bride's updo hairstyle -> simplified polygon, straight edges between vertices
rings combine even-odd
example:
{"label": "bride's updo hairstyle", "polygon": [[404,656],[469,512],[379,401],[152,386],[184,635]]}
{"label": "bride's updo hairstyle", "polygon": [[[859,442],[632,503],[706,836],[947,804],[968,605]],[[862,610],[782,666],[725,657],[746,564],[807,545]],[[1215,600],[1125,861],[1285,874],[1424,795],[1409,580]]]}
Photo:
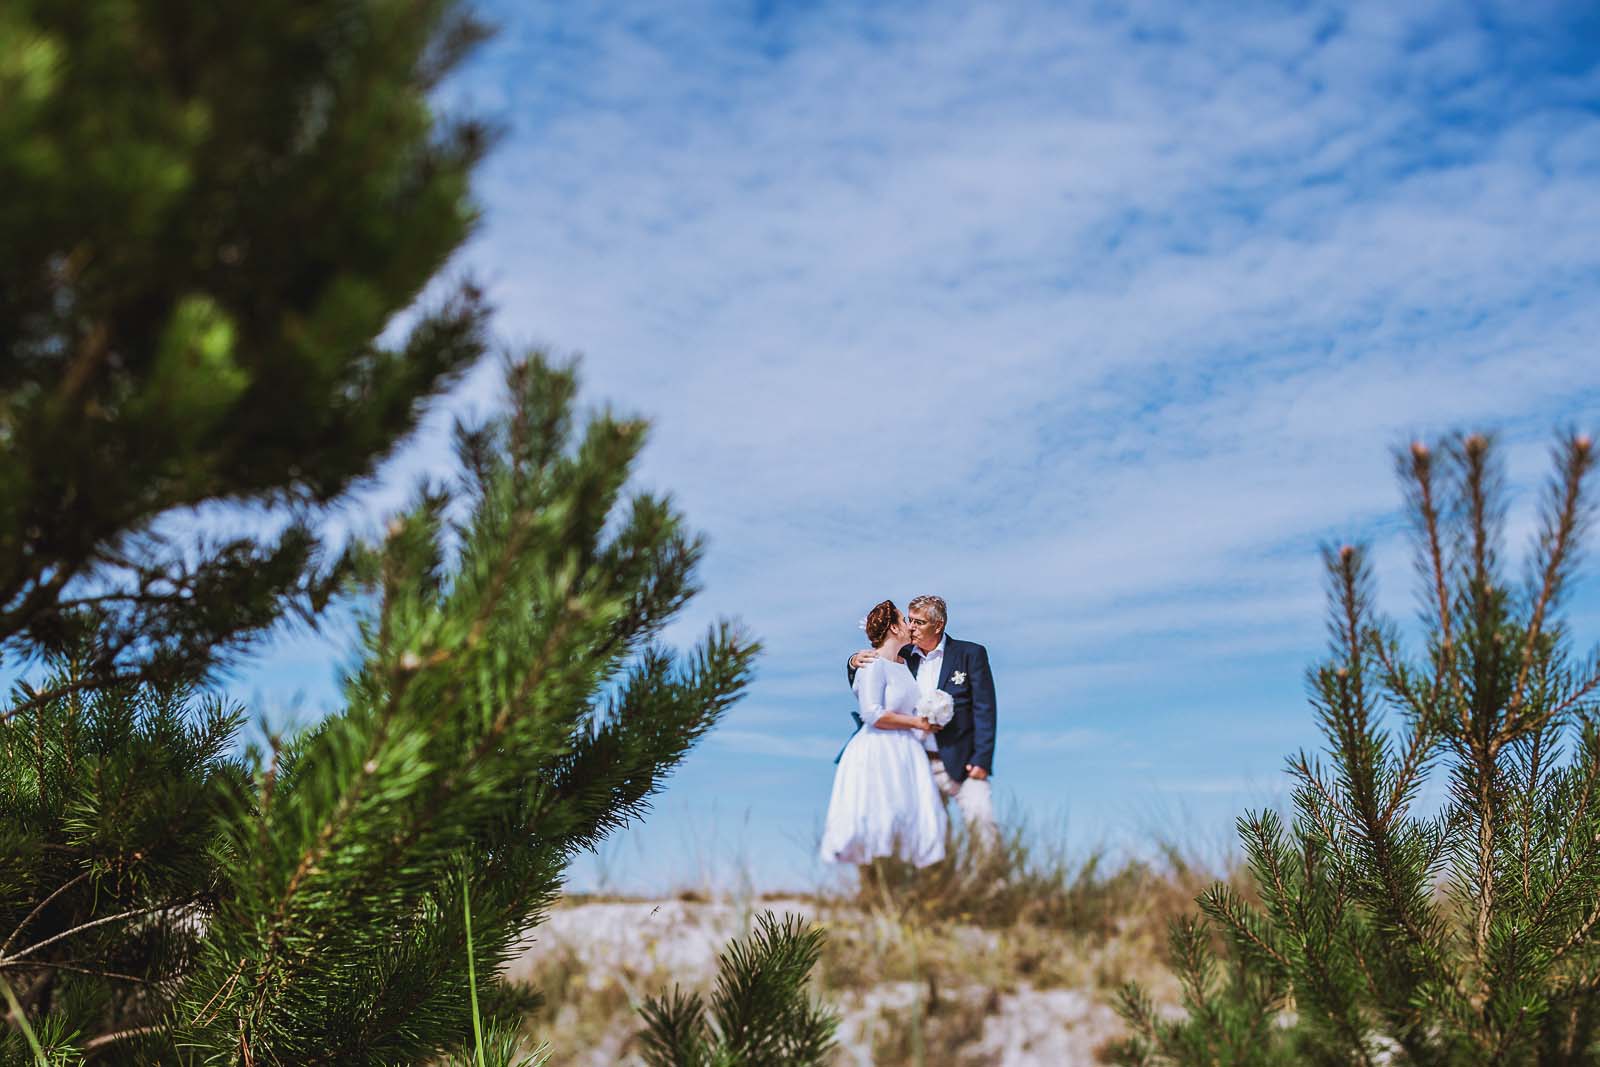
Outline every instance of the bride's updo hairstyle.
{"label": "bride's updo hairstyle", "polygon": [[874,607],[867,615],[865,631],[869,644],[875,648],[881,643],[900,616],[898,610],[892,601],[885,600]]}

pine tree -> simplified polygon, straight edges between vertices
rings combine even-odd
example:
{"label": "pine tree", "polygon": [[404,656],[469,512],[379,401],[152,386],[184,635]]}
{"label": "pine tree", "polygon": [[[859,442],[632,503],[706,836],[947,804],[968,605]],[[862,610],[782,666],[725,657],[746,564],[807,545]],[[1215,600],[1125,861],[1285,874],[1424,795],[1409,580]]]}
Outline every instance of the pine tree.
{"label": "pine tree", "polygon": [[[381,542],[328,560],[315,533],[318,510],[341,499],[413,426],[424,402],[484,352],[487,309],[469,284],[412,307],[473,225],[466,180],[487,139],[481,125],[437,119],[427,95],[481,32],[447,0],[266,0],[246,7],[108,0],[68,4],[23,0],[0,9],[0,363],[0,641],[10,668],[35,667],[0,715],[0,1065],[80,1062],[171,1064],[433,1063],[467,1046],[473,1063],[510,1063],[519,996],[492,977],[514,943],[550,903],[569,858],[640,812],[667,772],[743,690],[757,647],[723,622],[684,657],[655,640],[691,595],[701,546],[666,500],[624,491],[646,429],[637,419],[575,415],[576,374],[532,356],[508,366],[509,411],[456,433],[460,478],[424,487]],[[241,711],[208,691],[215,673],[289,612],[314,620],[340,592],[361,618],[362,650],[335,715],[261,753],[239,750]],[[195,544],[163,524],[186,509],[223,504],[250,509],[264,533]]]}
{"label": "pine tree", "polygon": [[717,983],[709,1004],[698,994],[675,988],[670,994],[648,1000],[640,1010],[647,1024],[643,1037],[647,1067],[821,1067],[832,1048],[837,1019],[809,998],[806,983],[820,953],[824,934],[797,916],[786,916],[781,922],[769,911],[758,917],[756,929],[746,939],[733,941],[719,957]]}
{"label": "pine tree", "polygon": [[[1477,434],[1430,448],[1418,443],[1398,457],[1416,541],[1426,640],[1421,656],[1407,659],[1397,626],[1375,614],[1367,552],[1352,545],[1329,551],[1331,655],[1309,675],[1312,699],[1326,743],[1326,760],[1303,752],[1290,759],[1295,813],[1288,825],[1272,811],[1248,813],[1239,826],[1260,904],[1252,904],[1221,884],[1199,898],[1206,920],[1193,920],[1174,931],[1174,964],[1184,988],[1187,1019],[1164,1020],[1138,988],[1126,989],[1121,1006],[1135,1033],[1118,1055],[1127,1064],[1530,1065],[1588,1064],[1600,1057],[1600,796],[1600,658],[1576,656],[1561,613],[1591,516],[1586,487],[1595,462],[1590,438],[1571,435],[1558,446],[1528,576],[1521,584],[1507,578],[1503,552],[1504,493],[1491,441]],[[1449,793],[1437,814],[1418,802],[1431,775],[1444,775]]]}
{"label": "pine tree", "polygon": [[[359,553],[352,566],[364,599],[364,662],[346,684],[347,707],[252,767],[230,748],[240,714],[189,692],[129,684],[35,701],[0,729],[0,870],[5,871],[0,969],[36,1026],[89,1053],[115,1043],[118,1063],[414,1063],[461,1042],[471,1019],[463,897],[470,903],[474,969],[484,984],[553,899],[568,860],[641,811],[663,777],[742,691],[756,648],[722,623],[686,658],[670,655],[653,638],[689,597],[700,547],[665,501],[642,495],[621,503],[628,468],[643,440],[643,424],[601,415],[575,433],[573,372],[530,359],[511,368],[514,409],[504,418],[458,432],[462,484],[423,492],[381,545]],[[54,688],[73,689],[70,663]]]}
{"label": "pine tree", "polygon": [[[481,123],[435,117],[427,93],[483,32],[449,0],[264,0],[246,5],[120,0],[7,0],[0,13],[0,389],[0,649],[14,663],[34,655],[79,657],[70,685],[86,688],[116,681],[191,682],[237,654],[286,612],[319,610],[342,577],[319,555],[312,519],[376,464],[414,424],[422,403],[484,353],[487,308],[472,285],[442,286],[432,307],[414,312],[406,329],[387,332],[466,238],[475,220],[467,179],[489,138]],[[161,516],[219,499],[274,511],[260,536],[219,536],[204,544],[165,536]]]}

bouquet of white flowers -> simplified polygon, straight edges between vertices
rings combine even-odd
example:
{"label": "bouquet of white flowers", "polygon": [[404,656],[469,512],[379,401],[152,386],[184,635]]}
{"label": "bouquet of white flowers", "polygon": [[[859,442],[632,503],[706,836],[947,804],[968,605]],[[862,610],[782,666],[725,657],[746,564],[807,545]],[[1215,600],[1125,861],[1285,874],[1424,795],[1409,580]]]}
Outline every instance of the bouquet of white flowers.
{"label": "bouquet of white flowers", "polygon": [[918,714],[928,719],[931,724],[940,727],[948,724],[953,717],[953,699],[949,693],[943,690],[936,690],[930,694],[924,696],[917,702],[916,709]]}

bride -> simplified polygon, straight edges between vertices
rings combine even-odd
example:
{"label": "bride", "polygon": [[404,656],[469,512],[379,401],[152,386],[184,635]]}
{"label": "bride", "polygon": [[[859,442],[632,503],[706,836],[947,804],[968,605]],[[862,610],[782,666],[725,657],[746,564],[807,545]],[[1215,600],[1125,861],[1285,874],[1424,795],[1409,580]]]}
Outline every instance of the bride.
{"label": "bride", "polygon": [[916,680],[898,651],[912,640],[906,621],[891,600],[873,607],[866,620],[867,638],[879,655],[855,674],[854,686],[864,727],[852,738],[839,759],[821,845],[821,858],[830,862],[865,864],[880,856],[894,855],[920,868],[944,859],[946,814],[931,772],[924,742],[936,728],[915,712],[920,693]]}

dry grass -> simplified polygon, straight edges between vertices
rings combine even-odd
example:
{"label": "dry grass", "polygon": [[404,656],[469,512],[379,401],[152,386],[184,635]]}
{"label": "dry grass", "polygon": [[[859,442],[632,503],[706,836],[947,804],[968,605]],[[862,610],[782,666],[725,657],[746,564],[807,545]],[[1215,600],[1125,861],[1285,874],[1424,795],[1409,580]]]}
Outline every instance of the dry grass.
{"label": "dry grass", "polygon": [[1176,1001],[1176,989],[1164,963],[1167,923],[1192,908],[1194,895],[1220,876],[1247,890],[1242,874],[1170,841],[1153,849],[1153,859],[1112,861],[1100,850],[1072,859],[1055,835],[1015,824],[998,848],[984,854],[955,833],[945,862],[920,871],[898,863],[876,863],[846,887],[775,901],[688,892],[658,902],[609,896],[567,900],[511,974],[542,992],[545,1001],[529,1018],[529,1032],[557,1049],[557,1061],[576,1064],[636,1063],[637,1003],[676,984],[704,990],[713,978],[715,956],[731,937],[745,935],[759,910],[799,911],[826,927],[828,938],[814,976],[818,993],[842,1013],[840,1064],[1089,1064],[1095,1048],[1120,1032],[1109,994],[1128,979],[1137,979],[1161,999]]}
{"label": "dry grass", "polygon": [[1055,838],[1019,825],[1009,831],[995,849],[978,849],[961,833],[953,832],[945,862],[920,870],[892,860],[862,868],[854,889],[823,899],[823,918],[829,922],[830,940],[823,961],[825,987],[849,988],[902,980],[976,986],[1006,993],[1020,987],[1112,990],[1131,977],[1160,989],[1169,983],[1164,963],[1167,926],[1174,917],[1192,910],[1195,895],[1220,877],[1247,889],[1237,869],[1218,870],[1172,841],[1160,844],[1155,861],[1132,859],[1112,864],[1100,849],[1074,861]]}

